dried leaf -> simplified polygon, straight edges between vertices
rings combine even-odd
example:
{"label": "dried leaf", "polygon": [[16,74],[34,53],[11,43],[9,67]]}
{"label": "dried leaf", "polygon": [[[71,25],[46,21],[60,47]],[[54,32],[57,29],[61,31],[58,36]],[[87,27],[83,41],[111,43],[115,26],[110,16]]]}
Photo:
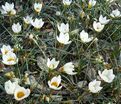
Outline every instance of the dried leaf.
{"label": "dried leaf", "polygon": [[40,68],[41,69],[44,71],[48,72],[48,69],[46,63],[47,63],[45,59],[41,57],[37,57],[37,64]]}
{"label": "dried leaf", "polygon": [[86,87],[87,81],[81,81],[77,83],[77,85],[79,88],[83,88],[85,85]]}
{"label": "dried leaf", "polygon": [[92,80],[96,78],[96,70],[93,68],[89,69],[88,68],[85,72],[88,76],[90,80]]}

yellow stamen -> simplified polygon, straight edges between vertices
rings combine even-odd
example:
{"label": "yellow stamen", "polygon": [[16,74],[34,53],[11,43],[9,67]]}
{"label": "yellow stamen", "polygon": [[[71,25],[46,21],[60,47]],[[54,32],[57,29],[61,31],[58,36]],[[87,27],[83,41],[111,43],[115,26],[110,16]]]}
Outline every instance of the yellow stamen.
{"label": "yellow stamen", "polygon": [[51,85],[57,87],[58,87],[58,83],[56,82],[52,82]]}
{"label": "yellow stamen", "polygon": [[40,12],[40,9],[38,8],[36,8],[36,12]]}
{"label": "yellow stamen", "polygon": [[21,97],[25,96],[24,92],[20,91],[22,92],[18,92],[17,95],[18,98],[23,98]]}
{"label": "yellow stamen", "polygon": [[8,50],[6,50],[5,49],[4,54],[7,54],[8,52]]}
{"label": "yellow stamen", "polygon": [[11,57],[6,61],[15,61],[15,59]]}

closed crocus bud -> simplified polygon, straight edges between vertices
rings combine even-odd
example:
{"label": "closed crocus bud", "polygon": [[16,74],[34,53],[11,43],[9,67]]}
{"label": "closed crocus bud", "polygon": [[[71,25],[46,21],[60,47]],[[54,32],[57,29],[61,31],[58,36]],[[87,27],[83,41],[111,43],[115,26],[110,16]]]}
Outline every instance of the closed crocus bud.
{"label": "closed crocus bud", "polygon": [[42,19],[39,19],[35,18],[37,19],[31,21],[32,26],[34,26],[34,28],[39,29],[44,25],[44,23]]}
{"label": "closed crocus bud", "polygon": [[60,87],[61,80],[61,76],[60,75],[53,77],[49,82],[48,80],[48,84],[50,88],[55,90],[59,90],[63,87],[61,85]]}
{"label": "closed crocus bud", "polygon": [[80,38],[83,43],[87,43],[91,41],[92,41],[93,37],[89,37],[89,34],[83,30],[82,31],[81,33],[80,31]]}
{"label": "closed crocus bud", "polygon": [[111,14],[110,13],[111,17],[115,18],[116,17],[121,17],[121,13],[118,9],[114,9],[116,10],[113,10]]}
{"label": "closed crocus bud", "polygon": [[61,68],[62,70],[63,71],[69,75],[74,75],[78,73],[73,71],[75,70],[74,67],[74,66],[72,62],[69,62],[67,63]]}
{"label": "closed crocus bud", "polygon": [[6,53],[8,54],[2,55],[2,62],[6,65],[14,65],[18,62],[18,58],[17,58],[15,53],[11,52]]}
{"label": "closed crocus bud", "polygon": [[51,61],[48,57],[47,62],[47,64],[48,68],[53,69],[57,68],[57,67],[59,63],[59,61],[56,61],[54,57]]}
{"label": "closed crocus bud", "polygon": [[99,75],[101,78],[102,79],[106,82],[109,83],[111,83],[115,77],[115,75],[113,73],[113,69],[107,70],[106,68],[101,74],[101,71],[98,71]]}
{"label": "closed crocus bud", "polygon": [[56,15],[59,16],[61,15],[61,12],[60,11],[56,11]]}
{"label": "closed crocus bud", "polygon": [[103,87],[100,86],[101,82],[102,81],[96,81],[96,79],[92,81],[91,81],[88,86],[90,91],[90,92],[94,93],[98,93]]}
{"label": "closed crocus bud", "polygon": [[12,29],[14,33],[19,33],[21,30],[21,25],[19,23],[15,24],[15,23],[12,25]]}
{"label": "closed crocus bud", "polygon": [[19,84],[15,82],[11,82],[10,80],[8,81],[6,81],[4,85],[5,86],[5,90],[7,94],[14,94],[15,89],[18,85]]}
{"label": "closed crocus bud", "polygon": [[12,2],[11,4],[7,2],[6,1],[5,5],[2,5],[2,9],[1,12],[2,14],[15,15],[16,14],[16,10],[14,8],[14,4]]}
{"label": "closed crocus bud", "polygon": [[107,19],[106,15],[104,18],[102,15],[100,15],[99,20],[99,22],[103,25],[109,24],[107,23],[111,20]]}
{"label": "closed crocus bud", "polygon": [[50,97],[49,97],[45,95],[43,95],[43,100],[48,102],[49,104],[50,100]]}
{"label": "closed crocus bud", "polygon": [[67,45],[65,44],[70,44],[72,42],[70,41],[69,40],[69,34],[67,33],[63,34],[65,33],[60,33],[59,36],[56,37],[59,43],[63,44]]}
{"label": "closed crocus bud", "polygon": [[34,10],[38,13],[40,13],[42,8],[42,4],[40,3],[34,3]]}
{"label": "closed crocus bud", "polygon": [[13,50],[10,45],[3,45],[1,49],[2,55],[4,55],[8,53],[9,52],[13,52]]}
{"label": "closed crocus bud", "polygon": [[103,29],[105,25],[103,25],[99,22],[94,21],[93,23],[93,27],[96,32],[101,32]]}
{"label": "closed crocus bud", "polygon": [[72,2],[72,0],[63,0],[63,4],[69,6]]}
{"label": "closed crocus bud", "polygon": [[29,37],[30,40],[33,40],[34,39],[34,35],[32,34],[30,34]]}
{"label": "closed crocus bud", "polygon": [[88,4],[88,8],[91,8],[96,5],[96,0],[89,0]]}
{"label": "closed crocus bud", "polygon": [[85,17],[85,13],[86,12],[82,11],[80,13],[81,18],[84,18]]}
{"label": "closed crocus bud", "polygon": [[57,24],[57,25],[59,32],[64,33],[68,33],[69,31],[69,24],[67,23],[68,24],[60,23],[62,24]]}
{"label": "closed crocus bud", "polygon": [[14,98],[18,101],[22,100],[26,98],[30,95],[30,89],[26,89],[23,87],[18,86],[18,88],[17,86],[14,92]]}
{"label": "closed crocus bud", "polygon": [[23,18],[23,19],[26,24],[31,24],[32,18],[33,17],[27,16]]}

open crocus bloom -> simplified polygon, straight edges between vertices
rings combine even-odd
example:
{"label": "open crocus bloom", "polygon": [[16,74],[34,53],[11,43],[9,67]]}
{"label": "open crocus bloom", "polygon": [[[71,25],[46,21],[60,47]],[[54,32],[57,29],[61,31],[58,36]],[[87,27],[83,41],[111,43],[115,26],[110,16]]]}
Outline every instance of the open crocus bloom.
{"label": "open crocus bloom", "polygon": [[68,6],[72,3],[72,0],[63,0],[63,4],[65,5],[69,5]]}
{"label": "open crocus bloom", "polygon": [[17,58],[15,53],[11,52],[6,53],[8,54],[2,55],[2,62],[6,65],[14,65],[18,62],[18,58]]}
{"label": "open crocus bloom", "polygon": [[13,50],[10,45],[3,45],[1,49],[2,55],[4,55],[8,53],[9,52],[13,52]]}
{"label": "open crocus bloom", "polygon": [[55,90],[59,90],[63,87],[61,86],[59,86],[61,82],[61,76],[60,75],[53,77],[49,82],[48,80],[48,84],[50,88]]}
{"label": "open crocus bloom", "polygon": [[14,98],[19,101],[23,99],[28,97],[30,94],[30,89],[26,89],[23,87],[17,86],[19,87],[16,87],[14,94]]}
{"label": "open crocus bloom", "polygon": [[104,18],[102,15],[101,15],[100,14],[99,21],[100,23],[104,25],[105,25],[111,20],[107,19],[106,15]]}
{"label": "open crocus bloom", "polygon": [[19,33],[21,30],[21,25],[19,23],[15,24],[15,23],[12,25],[12,29],[14,33]]}
{"label": "open crocus bloom", "polygon": [[37,19],[31,21],[31,23],[36,29],[40,29],[44,24],[45,23],[41,20],[43,19],[39,19],[35,18]]}
{"label": "open crocus bloom", "polygon": [[115,18],[116,17],[121,17],[121,13],[118,9],[114,9],[116,10],[113,10],[111,14],[110,13],[111,17]]}
{"label": "open crocus bloom", "polygon": [[37,13],[41,13],[40,12],[42,8],[42,4],[38,3],[34,3],[34,9]]}
{"label": "open crocus bloom", "polygon": [[33,17],[27,16],[23,18],[23,19],[26,24],[31,24],[32,18]]}
{"label": "open crocus bloom", "polygon": [[6,1],[5,5],[2,5],[2,11],[1,9],[2,14],[4,14],[15,15],[16,14],[16,10],[14,8],[14,4],[13,3],[11,4],[7,2]]}
{"label": "open crocus bloom", "polygon": [[70,41],[69,40],[69,34],[67,33],[63,34],[65,33],[60,33],[58,38],[58,35],[57,38],[58,42],[60,42],[62,44],[70,44],[72,42]]}
{"label": "open crocus bloom", "polygon": [[94,21],[93,24],[93,29],[94,27],[95,31],[100,32],[102,31],[105,25],[103,25],[99,22]]}
{"label": "open crocus bloom", "polygon": [[68,23],[66,24],[62,23],[57,25],[58,29],[61,33],[68,33],[69,31],[69,24]]}
{"label": "open crocus bloom", "polygon": [[19,84],[15,82],[11,82],[10,80],[8,81],[6,81],[4,85],[5,86],[5,90],[7,94],[14,94],[15,89],[18,85]]}
{"label": "open crocus bloom", "polygon": [[82,42],[86,43],[92,41],[93,37],[89,37],[89,34],[83,30],[82,31],[81,33],[80,31],[80,38]]}
{"label": "open crocus bloom", "polygon": [[74,67],[74,66],[72,62],[70,62],[66,63],[62,68],[62,72],[63,71],[68,74],[70,75],[74,75],[78,73],[76,72],[72,72],[75,70]]}
{"label": "open crocus bloom", "polygon": [[54,57],[51,61],[48,57],[47,62],[47,64],[48,68],[53,69],[57,68],[57,67],[59,63],[59,61],[56,61]]}
{"label": "open crocus bloom", "polygon": [[90,8],[96,5],[96,1],[94,0],[89,0],[88,7]]}
{"label": "open crocus bloom", "polygon": [[103,87],[100,86],[101,82],[102,81],[96,81],[96,79],[92,81],[91,81],[88,86],[90,91],[90,92],[94,93],[98,93]]}
{"label": "open crocus bloom", "polygon": [[114,73],[113,75],[113,70],[111,69],[109,70],[105,69],[101,74],[101,71],[98,71],[99,75],[101,78],[102,79],[106,82],[109,83],[111,83],[115,77]]}

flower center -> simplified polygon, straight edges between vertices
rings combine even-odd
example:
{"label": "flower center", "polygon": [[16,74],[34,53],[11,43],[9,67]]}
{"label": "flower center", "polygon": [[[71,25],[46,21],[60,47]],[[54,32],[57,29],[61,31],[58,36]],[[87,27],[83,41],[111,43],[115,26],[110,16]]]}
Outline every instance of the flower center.
{"label": "flower center", "polygon": [[54,68],[54,64],[50,64],[49,68],[53,69]]}
{"label": "flower center", "polygon": [[18,98],[21,98],[26,95],[22,92],[18,92],[17,95]]}
{"label": "flower center", "polygon": [[40,10],[39,6],[38,8],[37,6],[36,11],[39,12]]}
{"label": "flower center", "polygon": [[5,49],[4,54],[7,54],[8,52],[8,50],[6,50]]}
{"label": "flower center", "polygon": [[51,85],[57,87],[58,87],[58,83],[56,82],[52,82]]}
{"label": "flower center", "polygon": [[10,58],[9,57],[7,61],[15,61],[15,59],[11,57]]}

